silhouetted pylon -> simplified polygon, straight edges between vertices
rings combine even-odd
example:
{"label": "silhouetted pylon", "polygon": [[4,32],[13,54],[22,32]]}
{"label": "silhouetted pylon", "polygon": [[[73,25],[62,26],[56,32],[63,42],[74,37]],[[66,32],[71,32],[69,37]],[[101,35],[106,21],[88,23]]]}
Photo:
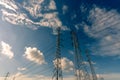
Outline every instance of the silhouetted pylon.
{"label": "silhouetted pylon", "polygon": [[60,42],[61,44],[60,39],[60,29],[61,31],[60,27],[58,28],[57,29],[57,36],[56,47],[56,51],[54,63],[55,69],[54,70],[54,74],[52,78],[54,80],[63,80],[62,72],[61,61],[61,55]]}

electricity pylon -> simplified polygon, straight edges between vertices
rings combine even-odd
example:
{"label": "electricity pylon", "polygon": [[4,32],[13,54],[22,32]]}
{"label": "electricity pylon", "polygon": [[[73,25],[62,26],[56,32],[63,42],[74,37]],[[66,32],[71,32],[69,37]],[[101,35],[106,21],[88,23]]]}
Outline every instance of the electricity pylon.
{"label": "electricity pylon", "polygon": [[90,80],[89,74],[84,64],[82,63],[84,62],[82,56],[81,52],[80,51],[79,45],[78,38],[75,32],[73,31],[71,31],[72,38],[73,42],[74,52],[74,60],[75,58],[74,63],[75,72],[76,80]]}
{"label": "electricity pylon", "polygon": [[54,63],[55,67],[54,72],[54,74],[52,78],[54,80],[63,80],[62,72],[61,61],[61,55],[60,42],[60,28],[61,27],[57,28],[57,36],[56,47],[56,51]]}
{"label": "electricity pylon", "polygon": [[92,79],[95,80],[97,80],[97,76],[96,75],[95,70],[92,63],[88,50],[86,50],[85,54],[86,52],[86,56],[88,59],[88,63],[89,63],[92,75]]}
{"label": "electricity pylon", "polygon": [[6,75],[4,80],[7,80],[8,76],[9,78],[10,73],[8,72]]}

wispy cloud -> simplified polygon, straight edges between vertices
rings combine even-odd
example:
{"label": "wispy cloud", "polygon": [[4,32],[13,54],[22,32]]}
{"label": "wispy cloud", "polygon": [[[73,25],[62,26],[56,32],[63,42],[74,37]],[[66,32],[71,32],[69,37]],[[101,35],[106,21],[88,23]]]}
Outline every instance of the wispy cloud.
{"label": "wispy cloud", "polygon": [[11,46],[3,41],[2,40],[0,44],[1,48],[0,51],[2,52],[0,53],[6,56],[10,59],[12,59],[14,56],[14,54],[12,50],[11,51],[12,47]]}
{"label": "wispy cloud", "polygon": [[15,0],[0,0],[0,5],[1,5],[7,9],[9,9],[13,11],[16,11],[18,8],[14,1]]}
{"label": "wispy cloud", "polygon": [[63,14],[65,14],[67,12],[68,8],[68,6],[67,5],[63,5],[62,10],[63,10]]}
{"label": "wispy cloud", "polygon": [[46,27],[53,28],[62,27],[62,29],[65,29],[62,24],[62,23],[59,18],[58,15],[56,5],[54,1],[55,0],[50,0],[50,3],[48,0],[47,4],[44,0],[38,0],[34,1],[36,0],[23,1],[23,3],[21,4],[18,3],[13,0],[12,1],[6,0],[5,1],[3,0],[0,1],[0,6],[3,6],[1,10],[3,16],[2,16],[4,20],[12,24],[17,25],[25,25],[30,28],[34,29],[34,30],[39,28],[40,27]]}
{"label": "wispy cloud", "polygon": [[91,26],[84,24],[84,30],[87,35],[97,40],[97,41],[91,49],[93,52],[94,53],[98,55],[99,53],[99,55],[114,56],[119,55],[120,57],[120,52],[119,54],[120,48],[120,37],[119,39],[120,33],[120,14],[115,10],[108,10],[104,8],[100,8],[96,6],[94,6],[94,7],[90,12],[90,14],[88,18],[89,20],[92,24]]}
{"label": "wispy cloud", "polygon": [[28,69],[24,67],[20,68],[22,67],[18,67],[17,70],[20,71],[24,71]]}
{"label": "wispy cloud", "polygon": [[26,47],[25,50],[25,55],[24,53],[25,58],[38,64],[42,64],[46,63],[44,59],[44,56],[42,52],[35,47],[31,48],[33,47]]}
{"label": "wispy cloud", "polygon": [[[89,66],[89,63],[87,61],[83,61],[82,64]],[[96,63],[92,61],[93,66],[95,63],[96,65]]]}
{"label": "wispy cloud", "polygon": [[20,72],[17,72],[17,73],[10,76],[9,78],[12,79],[25,80],[23,79],[28,80],[32,80],[36,78],[31,77],[27,77],[29,76]]}

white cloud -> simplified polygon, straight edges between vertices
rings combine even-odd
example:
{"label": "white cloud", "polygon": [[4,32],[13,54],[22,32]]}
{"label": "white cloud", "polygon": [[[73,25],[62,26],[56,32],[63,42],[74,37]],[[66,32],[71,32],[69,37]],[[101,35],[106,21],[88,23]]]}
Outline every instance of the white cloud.
{"label": "white cloud", "polygon": [[120,73],[107,73],[105,74],[100,74],[101,78],[100,76],[101,79],[103,76],[104,80],[119,80],[120,78]]}
{"label": "white cloud", "polygon": [[56,5],[54,1],[55,0],[51,0],[48,7],[50,8],[48,9],[55,10],[56,10]]}
{"label": "white cloud", "polygon": [[[31,76],[24,74],[20,72],[19,72],[15,74],[10,76],[9,79],[13,79],[14,78],[18,80],[51,80],[52,79],[51,76],[39,75],[31,75]],[[63,77],[64,80],[74,80],[76,78],[73,76],[69,76],[67,77]],[[2,80],[6,77],[0,77],[0,80]]]}
{"label": "white cloud", "polygon": [[10,76],[9,79],[13,79],[22,80],[34,80],[36,78],[31,77],[27,77],[29,76],[20,72],[17,72],[17,73]]}
{"label": "white cloud", "polygon": [[[20,72],[19,72],[15,74],[10,76],[10,79],[13,79],[14,76],[17,80],[37,80],[41,79],[46,80],[50,80],[51,78],[51,76],[37,75],[32,75],[31,77],[27,76],[29,75],[23,74]],[[120,75],[119,77],[120,73],[107,73],[105,74],[97,74],[97,76],[98,80],[101,80],[103,78],[105,80],[119,80],[120,79]],[[70,75],[68,76],[64,76],[63,79],[66,80],[75,80],[75,76],[74,75]],[[4,77],[0,77],[0,80],[4,79]],[[80,71],[81,74],[84,74],[83,71]],[[77,75],[79,71],[77,69]],[[92,77],[92,76],[91,75],[91,77]],[[83,78],[83,80],[84,80],[84,79]]]}
{"label": "white cloud", "polygon": [[31,47],[26,47],[25,50],[26,48],[25,52],[24,57],[25,55],[25,58],[36,63],[40,64],[44,64],[45,62],[43,53],[41,51],[34,47],[33,48]]}
{"label": "white cloud", "polygon": [[17,77],[22,76],[20,77],[27,76],[21,73],[22,72],[18,72],[13,76]]}
{"label": "white cloud", "polygon": [[63,10],[63,14],[65,14],[67,12],[68,8],[68,6],[67,5],[63,5],[62,10]]}
{"label": "white cloud", "polygon": [[74,53],[74,51],[70,50],[68,52],[73,55]]}
{"label": "white cloud", "polygon": [[[88,33],[89,33],[90,36],[95,37],[97,38],[102,36],[101,34],[103,34],[103,36],[107,33],[110,33],[106,30],[105,29],[111,28],[116,29],[120,29],[119,27],[120,23],[119,25],[120,19],[120,14],[115,10],[107,11],[106,9],[102,9],[98,7],[94,7],[96,8],[93,8],[90,12],[89,20],[92,22],[92,26],[89,28],[90,27],[86,25],[84,30]],[[104,31],[101,33],[99,32]]]}
{"label": "white cloud", "polygon": [[13,11],[16,11],[18,8],[14,1],[15,0],[0,0],[0,5],[4,6],[4,7]]}
{"label": "white cloud", "polygon": [[[42,8],[41,4],[45,1],[43,0],[35,0],[37,1],[33,0],[29,0],[31,1],[24,1],[23,4],[23,8],[27,10],[31,15],[32,16],[38,18],[36,17],[41,17],[42,15],[40,11],[41,11],[41,6]],[[21,6],[22,6],[22,5],[21,4]]]}
{"label": "white cloud", "polygon": [[11,46],[3,41],[2,40],[0,46],[1,44],[1,54],[5,55],[6,56],[10,58],[8,59],[12,59],[14,56],[14,54],[12,50],[11,51],[12,47]]}
{"label": "white cloud", "polygon": [[97,40],[97,43],[93,45],[95,46],[90,49],[93,51],[93,53],[106,56],[114,56],[119,55],[120,57],[120,44],[119,46],[120,42],[120,30],[119,32],[120,28],[120,15],[117,11],[113,9],[114,10],[109,10],[108,12],[108,10],[104,8],[100,8],[96,6],[95,5],[93,9],[91,9],[90,14],[88,18],[91,23],[92,21],[92,25],[90,26],[86,24],[84,24],[84,30],[88,36],[89,36]]}
{"label": "white cloud", "polygon": [[[61,66],[63,71],[67,72],[72,71],[74,66],[72,61],[71,61],[68,59],[64,57],[62,58],[61,59]],[[53,62],[56,67],[57,61],[58,60],[54,60]]]}
{"label": "white cloud", "polygon": [[80,79],[81,80],[88,80],[86,79],[91,80],[92,80],[90,74],[82,70],[76,70],[75,73],[76,76],[81,76]]}
{"label": "white cloud", "polygon": [[3,9],[1,9],[3,15],[3,19],[6,20],[6,21],[16,25],[19,24],[31,24],[33,22],[26,19],[27,17],[27,15],[25,14],[20,13],[22,14],[10,13],[9,12]]}
{"label": "white cloud", "polygon": [[[89,66],[89,63],[87,61],[83,61],[82,64]],[[94,65],[95,63],[96,65],[96,63],[92,61],[91,63]]]}
{"label": "white cloud", "polygon": [[[10,78],[7,79],[13,79],[14,78],[18,80],[41,80],[39,79],[46,80],[50,80],[51,78],[51,76],[39,75],[33,75],[29,77],[29,75],[24,74],[20,72],[19,72],[15,74],[8,77]],[[110,73],[108,74],[97,74],[98,80],[101,80],[101,78],[104,78],[104,80],[119,80],[120,79],[120,75],[119,77],[120,73]],[[75,76],[74,75],[70,75],[68,76],[64,76],[63,79],[66,80],[75,80]],[[2,80],[6,77],[0,77],[0,80]],[[84,72],[80,71],[81,74]],[[83,77],[82,80],[84,80]],[[78,71],[77,70],[77,72],[78,72]]]}
{"label": "white cloud", "polygon": [[27,68],[21,67],[23,68],[19,67],[16,69],[19,71],[23,71],[27,70]]}
{"label": "white cloud", "polygon": [[[1,4],[4,8],[1,9],[3,19],[8,22],[15,25],[24,25],[28,27],[33,29],[33,30],[37,29],[42,26],[43,27],[55,28],[60,27],[63,29],[65,29],[60,20],[57,13],[56,6],[54,0],[50,0],[50,2],[46,3],[45,2],[44,0],[32,0],[26,1],[26,0],[21,4],[18,3],[13,1],[13,0],[12,1],[6,0],[5,1],[4,0],[0,1],[0,6]],[[46,5],[42,5],[45,3]],[[18,4],[20,5],[17,5]]]}
{"label": "white cloud", "polygon": [[57,27],[60,26],[58,27],[62,26],[62,24],[60,20],[59,19],[58,17],[57,19],[57,14],[59,14],[55,12],[53,13],[49,13],[43,14],[43,16],[44,18],[38,23],[43,26],[47,26],[56,28],[57,25]]}

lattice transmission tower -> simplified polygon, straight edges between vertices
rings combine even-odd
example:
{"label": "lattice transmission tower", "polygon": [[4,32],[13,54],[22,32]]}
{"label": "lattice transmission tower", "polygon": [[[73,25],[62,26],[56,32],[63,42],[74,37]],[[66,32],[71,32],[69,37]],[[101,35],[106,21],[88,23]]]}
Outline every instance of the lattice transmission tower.
{"label": "lattice transmission tower", "polygon": [[60,35],[60,31],[61,31],[60,27],[58,28],[57,29],[57,34],[56,47],[56,51],[54,63],[55,67],[54,70],[54,74],[52,78],[52,80],[63,80],[62,72],[61,61],[61,48],[60,50],[61,44],[60,45],[61,41],[60,39],[61,39]]}
{"label": "lattice transmission tower", "polygon": [[74,69],[76,80],[90,80],[90,77],[88,72],[86,68],[86,65],[83,64],[84,61],[81,53],[80,50],[78,39],[78,38],[75,32],[73,31],[71,31],[72,41],[73,41],[74,53],[74,65],[75,71]]}
{"label": "lattice transmission tower", "polygon": [[92,79],[94,80],[98,80],[96,75],[95,70],[90,57],[88,50],[86,50],[85,54],[86,52],[86,56],[88,59],[88,63],[89,63],[92,75]]}
{"label": "lattice transmission tower", "polygon": [[7,80],[8,76],[9,78],[10,73],[8,72],[5,77],[4,80]]}

